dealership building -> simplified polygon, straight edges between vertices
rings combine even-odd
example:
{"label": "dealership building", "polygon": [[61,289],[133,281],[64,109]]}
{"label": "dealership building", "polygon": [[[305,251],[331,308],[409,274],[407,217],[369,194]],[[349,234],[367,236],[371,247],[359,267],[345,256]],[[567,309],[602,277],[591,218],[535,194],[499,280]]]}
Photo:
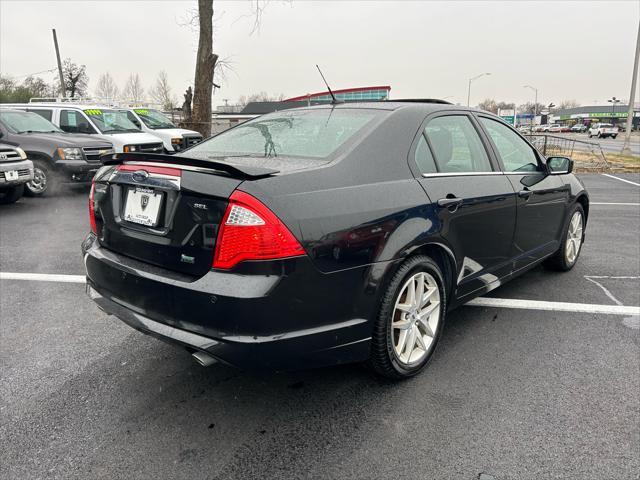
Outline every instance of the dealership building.
{"label": "dealership building", "polygon": [[[586,125],[593,123],[610,123],[620,125],[624,124],[627,120],[628,114],[628,105],[617,105],[613,107],[610,105],[603,105],[601,106],[584,106],[561,110],[552,111],[549,117],[549,123],[557,123],[570,126],[578,123],[582,123]],[[637,130],[640,126],[640,104],[636,103],[634,109],[633,120],[633,129]]]}

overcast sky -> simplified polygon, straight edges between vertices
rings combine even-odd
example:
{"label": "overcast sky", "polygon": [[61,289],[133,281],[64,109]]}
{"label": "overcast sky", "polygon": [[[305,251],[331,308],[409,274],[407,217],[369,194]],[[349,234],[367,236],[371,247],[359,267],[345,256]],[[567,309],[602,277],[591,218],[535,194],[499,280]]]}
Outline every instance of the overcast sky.
{"label": "overcast sky", "polygon": [[[252,23],[250,2],[214,0],[214,52],[233,61],[233,70],[214,97],[214,104],[220,104],[224,98],[235,101],[239,96],[264,91],[292,96],[324,90],[314,65],[319,62],[333,89],[374,85],[391,85],[391,97],[436,97],[466,104],[468,79],[484,71],[493,74],[473,82],[471,104],[488,97],[520,104],[533,99],[533,92],[522,87],[527,83],[538,88],[541,103],[574,99],[583,104],[604,103],[612,96],[628,99],[640,10],[639,1],[561,2],[517,2],[303,1],[281,2],[273,0],[264,12],[260,30],[251,34]],[[196,1],[22,1],[0,0],[0,74],[16,77],[56,67],[51,30],[56,27],[62,55],[86,66],[92,88],[101,73],[109,71],[121,87],[130,72],[139,73],[146,88],[152,85],[159,70],[166,70],[177,97],[193,82],[197,32],[184,24]],[[54,73],[44,73],[40,76],[52,81]]]}

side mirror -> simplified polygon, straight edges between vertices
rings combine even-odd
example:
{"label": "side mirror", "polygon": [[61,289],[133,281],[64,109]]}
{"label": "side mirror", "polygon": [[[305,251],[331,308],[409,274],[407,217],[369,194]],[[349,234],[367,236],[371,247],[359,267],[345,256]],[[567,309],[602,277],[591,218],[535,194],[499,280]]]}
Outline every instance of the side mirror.
{"label": "side mirror", "polygon": [[573,170],[574,164],[573,160],[567,157],[554,156],[548,158],[546,163],[549,174],[555,175],[571,173]]}

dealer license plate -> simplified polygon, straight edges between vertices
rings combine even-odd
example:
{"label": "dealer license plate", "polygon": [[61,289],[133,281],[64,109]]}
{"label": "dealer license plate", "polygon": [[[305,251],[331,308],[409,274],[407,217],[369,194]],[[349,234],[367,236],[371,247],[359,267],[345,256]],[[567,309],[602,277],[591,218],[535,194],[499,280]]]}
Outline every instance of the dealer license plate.
{"label": "dealer license plate", "polygon": [[128,190],[124,213],[125,220],[131,222],[147,226],[153,227],[157,225],[162,201],[162,194],[156,192],[152,189],[147,188],[135,187],[137,188]]}

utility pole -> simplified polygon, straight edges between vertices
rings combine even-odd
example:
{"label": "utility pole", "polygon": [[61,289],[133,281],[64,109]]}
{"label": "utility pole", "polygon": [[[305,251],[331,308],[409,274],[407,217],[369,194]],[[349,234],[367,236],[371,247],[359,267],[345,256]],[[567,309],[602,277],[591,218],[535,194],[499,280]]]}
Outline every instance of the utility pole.
{"label": "utility pole", "polygon": [[56,30],[52,28],[55,49],[57,60],[58,71],[59,75],[60,87],[60,91],[62,98],[66,98],[66,94],[64,82],[64,78],[62,68],[57,38]]}
{"label": "utility pole", "polygon": [[631,155],[630,143],[631,137],[631,130],[634,112],[634,108],[635,94],[638,76],[638,65],[640,57],[640,23],[639,21],[637,39],[631,85],[631,90],[629,98],[628,113],[626,123],[625,136],[622,154],[627,155]]}

